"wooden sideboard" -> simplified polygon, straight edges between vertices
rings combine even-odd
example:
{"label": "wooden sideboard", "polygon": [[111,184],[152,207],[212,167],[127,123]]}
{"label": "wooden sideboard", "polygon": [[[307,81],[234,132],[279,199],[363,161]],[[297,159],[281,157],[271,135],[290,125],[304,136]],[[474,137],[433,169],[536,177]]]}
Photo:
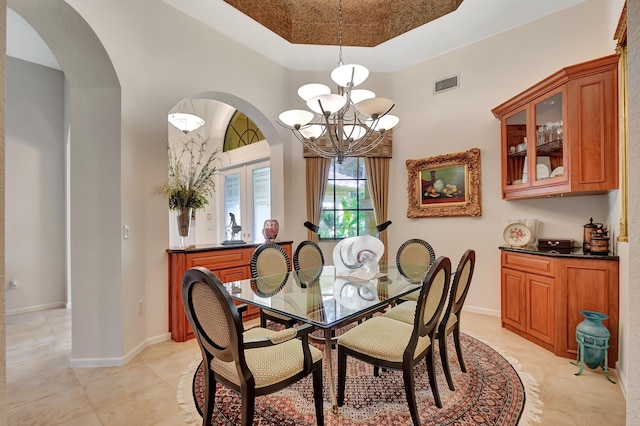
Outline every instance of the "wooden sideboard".
{"label": "wooden sideboard", "polygon": [[[169,330],[174,341],[182,342],[190,339],[194,336],[184,310],[181,293],[182,278],[188,269],[198,266],[210,269],[223,282],[242,280],[250,278],[250,263],[252,254],[261,243],[234,245],[222,245],[218,244],[197,246],[185,248],[172,248],[166,250],[169,256],[168,264],[169,316]],[[259,310],[254,307],[250,307],[243,316],[243,320],[253,319],[259,315]],[[292,253],[292,241],[276,242],[281,245],[291,259]]]}
{"label": "wooden sideboard", "polygon": [[575,359],[577,355],[576,326],[585,319],[579,314],[583,309],[604,313],[610,317],[602,323],[610,330],[609,367],[614,368],[618,355],[619,262],[617,256],[607,256],[583,254],[581,248],[567,254],[560,254],[536,249],[501,247],[501,318],[503,327],[535,343],[559,356]]}

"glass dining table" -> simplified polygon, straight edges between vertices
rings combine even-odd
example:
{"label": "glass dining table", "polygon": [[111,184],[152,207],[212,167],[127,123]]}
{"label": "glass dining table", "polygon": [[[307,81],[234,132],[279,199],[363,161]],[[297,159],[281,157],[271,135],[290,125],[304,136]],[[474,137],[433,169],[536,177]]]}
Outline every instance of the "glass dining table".
{"label": "glass dining table", "polygon": [[337,276],[334,266],[326,266],[280,274],[224,283],[225,287],[235,301],[255,306],[261,309],[287,316],[304,323],[311,324],[324,332],[324,356],[333,411],[337,412],[336,388],[334,379],[331,353],[335,331],[344,326],[367,317],[383,309],[400,298],[420,289],[422,283],[410,282],[400,274],[395,265],[380,265],[374,278],[368,280],[356,273],[351,276]]}

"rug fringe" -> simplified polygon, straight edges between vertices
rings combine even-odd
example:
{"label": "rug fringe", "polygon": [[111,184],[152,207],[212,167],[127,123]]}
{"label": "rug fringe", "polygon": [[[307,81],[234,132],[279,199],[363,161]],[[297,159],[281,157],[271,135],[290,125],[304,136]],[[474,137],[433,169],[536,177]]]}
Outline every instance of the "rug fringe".
{"label": "rug fringe", "polygon": [[527,426],[538,424],[542,422],[543,404],[540,395],[540,390],[538,382],[529,372],[524,369],[518,360],[500,348],[480,337],[466,331],[464,333],[480,341],[493,349],[506,359],[513,367],[522,382],[525,392],[525,405],[518,425]]}
{"label": "rug fringe", "polygon": [[200,357],[196,357],[190,364],[179,380],[177,392],[177,402],[179,407],[183,414],[185,420],[185,424],[200,424],[202,421],[202,417],[197,411],[193,397],[192,386],[193,377],[198,366],[203,359]]}

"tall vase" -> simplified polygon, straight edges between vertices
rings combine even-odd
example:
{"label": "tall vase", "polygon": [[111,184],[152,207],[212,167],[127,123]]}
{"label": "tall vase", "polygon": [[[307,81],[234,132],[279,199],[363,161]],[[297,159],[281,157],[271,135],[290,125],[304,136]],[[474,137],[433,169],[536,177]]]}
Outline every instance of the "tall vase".
{"label": "tall vase", "polygon": [[177,217],[178,231],[181,241],[180,248],[184,248],[187,247],[185,240],[188,235],[189,235],[189,231],[192,213],[192,208],[184,207],[178,211]]}
{"label": "tall vase", "polygon": [[271,242],[275,241],[279,230],[279,224],[277,220],[273,219],[265,220],[262,232],[264,237],[267,242]]}
{"label": "tall vase", "polygon": [[581,323],[576,326],[576,331],[594,339],[593,343],[599,347],[594,347],[584,346],[584,362],[589,368],[594,369],[602,365],[609,339],[610,333],[608,329],[603,325],[602,321],[609,318],[606,314],[584,310],[579,313],[586,318]]}

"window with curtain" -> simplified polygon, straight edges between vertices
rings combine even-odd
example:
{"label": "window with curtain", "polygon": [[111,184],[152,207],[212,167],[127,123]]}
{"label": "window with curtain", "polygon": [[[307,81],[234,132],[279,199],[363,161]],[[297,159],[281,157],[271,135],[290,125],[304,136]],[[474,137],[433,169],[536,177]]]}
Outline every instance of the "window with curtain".
{"label": "window with curtain", "polygon": [[365,169],[365,163],[363,158],[349,157],[342,164],[338,164],[334,158],[331,163],[329,175],[321,212],[319,235],[320,239],[339,239],[361,235],[377,235],[376,224],[372,201],[369,192]]}

